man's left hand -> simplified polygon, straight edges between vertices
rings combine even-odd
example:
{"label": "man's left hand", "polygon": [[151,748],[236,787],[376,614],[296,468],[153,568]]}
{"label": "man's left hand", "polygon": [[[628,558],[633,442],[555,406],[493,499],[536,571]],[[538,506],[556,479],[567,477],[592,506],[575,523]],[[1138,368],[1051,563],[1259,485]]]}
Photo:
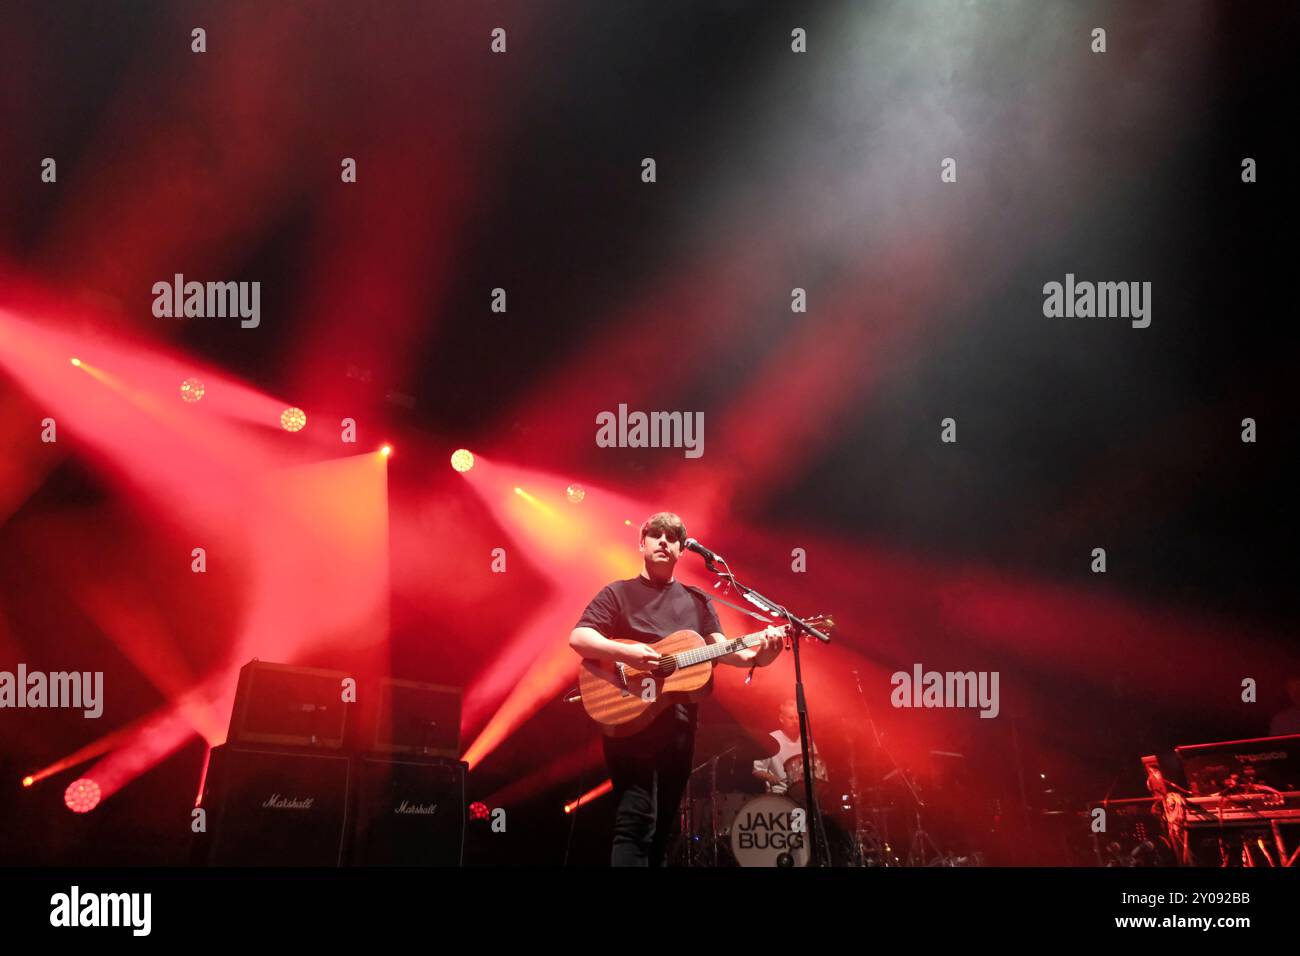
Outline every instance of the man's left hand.
{"label": "man's left hand", "polygon": [[758,650],[754,660],[755,666],[766,666],[774,661],[779,655],[784,646],[785,634],[785,628],[778,626],[769,626],[766,630],[766,635],[764,643]]}

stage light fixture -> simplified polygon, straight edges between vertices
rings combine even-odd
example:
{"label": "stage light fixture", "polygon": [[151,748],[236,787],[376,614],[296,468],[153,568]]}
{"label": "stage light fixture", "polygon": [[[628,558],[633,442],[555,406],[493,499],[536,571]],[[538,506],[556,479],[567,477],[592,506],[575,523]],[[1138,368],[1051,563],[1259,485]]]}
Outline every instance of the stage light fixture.
{"label": "stage light fixture", "polygon": [[472,821],[487,820],[489,817],[489,809],[486,804],[481,801],[474,801],[469,808],[469,819]]}
{"label": "stage light fixture", "polygon": [[301,430],[306,424],[306,417],[305,412],[296,407],[291,407],[284,410],[280,417],[280,423],[285,430],[291,432],[296,432]]}
{"label": "stage light fixture", "polygon": [[65,792],[64,797],[65,803],[70,810],[76,813],[85,813],[94,809],[99,803],[101,799],[101,789],[95,781],[89,778],[80,778],[70,783]]}
{"label": "stage light fixture", "polygon": [[81,367],[81,359],[74,357],[70,359],[70,363],[75,367]]}
{"label": "stage light fixture", "polygon": [[380,452],[384,457],[389,457],[392,453],[392,447],[386,444],[381,447]]}
{"label": "stage light fixture", "polygon": [[35,778],[29,775],[23,778],[22,785],[24,788],[30,787],[34,784]]}
{"label": "stage light fixture", "polygon": [[566,490],[566,495],[569,502],[576,505],[582,502],[585,497],[585,490],[583,486],[575,483],[568,486]]}
{"label": "stage light fixture", "polygon": [[454,470],[462,473],[470,471],[474,464],[474,456],[469,450],[461,448],[455,451],[451,457],[451,464]]}
{"label": "stage light fixture", "polygon": [[184,380],[180,386],[180,394],[183,401],[187,403],[195,403],[201,400],[205,393],[205,387],[199,379],[191,377]]}

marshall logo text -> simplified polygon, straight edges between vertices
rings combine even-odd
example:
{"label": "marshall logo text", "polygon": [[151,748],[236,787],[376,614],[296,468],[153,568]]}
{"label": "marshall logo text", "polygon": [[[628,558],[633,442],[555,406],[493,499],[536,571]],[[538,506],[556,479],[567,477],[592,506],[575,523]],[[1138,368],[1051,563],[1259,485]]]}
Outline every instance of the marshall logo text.
{"label": "marshall logo text", "polygon": [[266,801],[262,805],[263,808],[283,809],[310,809],[314,803],[314,798],[286,798],[276,792]]}
{"label": "marshall logo text", "polygon": [[425,804],[413,804],[404,799],[394,810],[395,814],[404,814],[431,815],[435,813],[437,808],[437,803]]}

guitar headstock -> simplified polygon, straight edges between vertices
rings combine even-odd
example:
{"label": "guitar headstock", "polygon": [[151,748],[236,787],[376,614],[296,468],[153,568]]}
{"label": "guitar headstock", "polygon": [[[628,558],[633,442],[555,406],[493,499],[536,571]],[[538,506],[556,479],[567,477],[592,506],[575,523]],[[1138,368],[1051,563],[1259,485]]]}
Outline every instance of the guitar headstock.
{"label": "guitar headstock", "polygon": [[828,614],[817,614],[804,619],[809,626],[825,632],[831,632],[837,627],[832,615]]}

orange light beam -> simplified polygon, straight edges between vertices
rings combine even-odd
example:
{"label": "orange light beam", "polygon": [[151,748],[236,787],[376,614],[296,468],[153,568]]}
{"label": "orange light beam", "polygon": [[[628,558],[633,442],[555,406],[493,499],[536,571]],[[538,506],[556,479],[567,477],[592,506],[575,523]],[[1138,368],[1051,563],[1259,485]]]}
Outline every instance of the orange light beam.
{"label": "orange light beam", "polygon": [[569,803],[564,806],[564,814],[570,814],[578,807],[584,805],[612,791],[612,780],[607,779],[605,781],[581,796],[576,800]]}

